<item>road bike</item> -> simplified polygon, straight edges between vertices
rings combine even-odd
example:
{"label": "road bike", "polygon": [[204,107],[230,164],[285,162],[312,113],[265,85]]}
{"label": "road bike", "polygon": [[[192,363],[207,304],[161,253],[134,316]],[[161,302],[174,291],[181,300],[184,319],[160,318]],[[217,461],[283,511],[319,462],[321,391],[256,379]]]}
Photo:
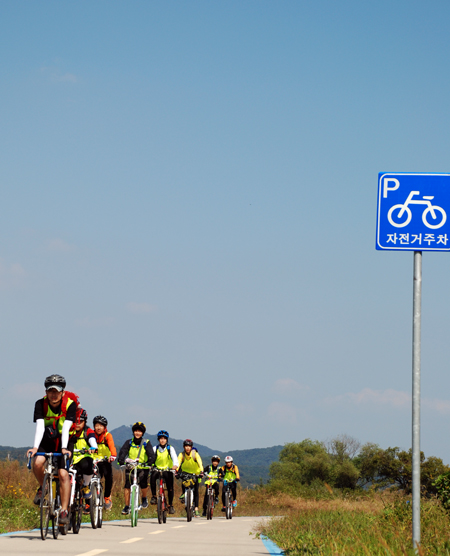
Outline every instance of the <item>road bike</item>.
{"label": "road bike", "polygon": [[90,515],[91,525],[94,529],[102,527],[104,500],[104,493],[98,466],[98,463],[109,461],[108,456],[103,458],[95,459],[93,461],[93,476],[90,482],[90,488],[92,495],[90,502]]}
{"label": "road bike", "polygon": [[181,479],[182,483],[185,488],[184,499],[185,507],[186,509],[187,521],[190,522],[195,513],[194,494],[194,489],[197,479],[197,475],[185,472],[181,472],[177,474],[177,478]]}
{"label": "road bike", "polygon": [[225,511],[226,519],[232,519],[233,509],[233,494],[231,489],[232,485],[237,481],[228,481],[224,479],[223,481],[225,492]]}
{"label": "road bike", "polygon": [[207,520],[211,520],[213,516],[214,509],[215,503],[215,497],[214,484],[222,482],[220,478],[211,476],[206,474],[205,477],[211,482],[208,484],[206,484],[206,493],[207,499],[206,514]]}
{"label": "road bike", "polygon": [[142,510],[141,500],[141,496],[140,487],[137,481],[138,470],[145,469],[150,469],[150,467],[142,465],[138,460],[133,462],[129,461],[125,465],[120,467],[127,469],[125,471],[130,473],[130,479],[132,474],[132,480],[130,490],[130,504],[131,526],[134,527],[137,525],[138,517],[138,513],[141,508]]}
{"label": "road bike", "polygon": [[[425,226],[431,229],[437,229],[441,227],[445,224],[447,218],[447,214],[441,206],[431,204],[431,200],[434,199],[434,196],[423,196],[422,200],[420,199],[412,199],[416,195],[420,195],[420,191],[411,191],[403,204],[398,204],[391,207],[388,212],[387,218],[391,225],[398,228],[404,227],[408,225],[412,218],[412,212],[408,205],[419,204],[427,205],[422,214],[422,221]],[[429,213],[434,222],[429,223],[427,217]],[[436,221],[438,218],[436,212],[441,214],[441,219],[437,224]],[[406,212],[406,219],[402,222],[401,220]],[[394,216],[396,220],[393,219]]]}
{"label": "road bike", "polygon": [[[60,531],[63,535],[67,534],[67,526],[59,523],[59,517],[61,510],[60,485],[59,484],[58,469],[55,459],[57,457],[64,457],[66,460],[66,456],[61,453],[51,453],[37,452],[35,456],[43,456],[46,458],[40,503],[40,531],[42,540],[45,540],[48,534],[49,522],[51,518],[52,522],[52,530],[53,538],[57,539]],[[31,470],[31,458],[29,455],[27,467]]]}
{"label": "road bike", "polygon": [[173,473],[176,471],[168,468],[162,469],[153,468],[151,472],[158,476],[156,477],[159,481],[158,495],[157,500],[157,508],[158,524],[166,523],[168,509],[169,509],[166,492],[167,488],[163,477],[163,473],[167,471]]}

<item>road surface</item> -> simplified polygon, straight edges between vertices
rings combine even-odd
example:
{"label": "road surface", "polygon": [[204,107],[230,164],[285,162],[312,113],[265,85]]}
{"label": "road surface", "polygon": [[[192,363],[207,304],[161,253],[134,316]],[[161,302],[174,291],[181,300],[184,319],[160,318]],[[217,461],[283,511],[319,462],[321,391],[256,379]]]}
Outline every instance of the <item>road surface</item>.
{"label": "road surface", "polygon": [[184,556],[258,556],[271,554],[261,540],[250,534],[256,524],[265,518],[239,517],[227,520],[221,516],[208,521],[204,518],[196,518],[188,524],[185,518],[168,518],[166,524],[159,525],[156,519],[144,519],[139,521],[137,527],[132,528],[129,520],[104,522],[102,529],[93,530],[89,523],[83,524],[78,536],[70,532],[65,536],[59,536],[57,540],[53,539],[51,529],[45,542],[40,537],[40,531],[22,532],[0,536],[0,555],[24,555],[28,554],[39,555],[78,556],[121,556],[129,554],[133,556],[173,556],[178,554]]}

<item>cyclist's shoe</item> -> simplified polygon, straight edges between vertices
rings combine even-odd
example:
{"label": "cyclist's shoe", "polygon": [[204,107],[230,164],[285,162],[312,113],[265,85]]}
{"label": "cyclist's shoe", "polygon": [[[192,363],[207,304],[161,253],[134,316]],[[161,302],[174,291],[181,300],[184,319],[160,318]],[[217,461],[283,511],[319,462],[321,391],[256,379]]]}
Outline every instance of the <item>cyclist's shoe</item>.
{"label": "cyclist's shoe", "polygon": [[195,510],[195,517],[200,517],[200,514],[198,510]]}
{"label": "cyclist's shoe", "polygon": [[106,497],[104,498],[105,510],[110,510],[112,507],[112,502],[111,497]]}
{"label": "cyclist's shoe", "polygon": [[83,513],[85,514],[89,514],[90,512],[90,504],[88,503],[87,502],[83,508]]}
{"label": "cyclist's shoe", "polygon": [[155,505],[157,504],[157,500],[156,496],[152,496],[150,502],[151,505]]}
{"label": "cyclist's shoe", "polygon": [[123,509],[121,513],[123,514],[121,515],[129,515],[130,513],[130,507],[126,505]]}
{"label": "cyclist's shoe", "polygon": [[215,505],[218,505],[219,501],[219,498],[217,497],[215,497],[214,502]]}
{"label": "cyclist's shoe", "polygon": [[40,504],[41,499],[42,495],[42,487],[39,487],[34,498],[33,502],[34,504],[39,506]]}
{"label": "cyclist's shoe", "polygon": [[234,500],[232,506],[233,504],[233,508],[237,507],[237,502],[238,501]]}
{"label": "cyclist's shoe", "polygon": [[181,493],[183,494],[179,497],[179,500],[184,501],[185,495],[185,493]]}
{"label": "cyclist's shoe", "polygon": [[203,510],[202,515],[202,517],[206,517],[206,510]]}
{"label": "cyclist's shoe", "polygon": [[92,496],[92,494],[89,486],[87,485],[83,487],[82,490],[83,497],[86,499],[90,499]]}
{"label": "cyclist's shoe", "polygon": [[59,522],[61,525],[65,525],[69,523],[69,515],[67,510],[61,510],[60,514],[59,515]]}
{"label": "cyclist's shoe", "polygon": [[175,514],[175,510],[173,506],[173,505],[169,507],[169,514]]}
{"label": "cyclist's shoe", "polygon": [[223,512],[225,512],[226,511],[226,507],[224,505],[221,510]]}
{"label": "cyclist's shoe", "polygon": [[144,509],[148,508],[149,504],[148,503],[148,499],[145,497],[143,497],[142,500],[142,508]]}

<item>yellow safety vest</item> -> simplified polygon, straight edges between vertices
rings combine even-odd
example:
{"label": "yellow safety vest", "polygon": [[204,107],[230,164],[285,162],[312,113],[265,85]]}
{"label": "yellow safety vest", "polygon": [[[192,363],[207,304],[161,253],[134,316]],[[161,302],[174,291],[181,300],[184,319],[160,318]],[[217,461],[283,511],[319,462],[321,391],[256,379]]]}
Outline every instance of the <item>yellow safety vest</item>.
{"label": "yellow safety vest", "polygon": [[107,432],[104,435],[103,440],[101,443],[97,442],[98,446],[98,458],[110,457],[111,456],[111,452],[108,446],[105,441],[106,440],[106,436],[110,434],[111,433]]}
{"label": "yellow safety vest", "polygon": [[83,429],[80,436],[77,439],[74,446],[73,464],[77,463],[82,459],[86,457],[93,458],[93,455],[88,453],[82,454],[76,452],[76,450],[91,449],[91,447],[88,442],[86,438],[85,429]]}
{"label": "yellow safety vest", "polygon": [[[135,444],[133,439],[130,444],[130,450],[129,448],[128,458],[136,460],[139,453],[139,463],[142,464],[137,467],[140,468],[148,461],[148,457],[145,448],[148,441],[143,439],[142,440],[140,445]],[[141,448],[142,445],[142,450]]]}
{"label": "yellow safety vest", "polygon": [[203,466],[202,461],[197,451],[195,454],[196,460],[194,460],[192,456],[188,456],[185,452],[181,452],[178,457],[179,466],[179,470],[189,473],[199,475],[203,470]]}
{"label": "yellow safety vest", "polygon": [[159,447],[157,447],[156,452],[156,456],[155,467],[158,469],[163,469],[172,468],[173,466],[173,461],[170,455],[170,450],[169,452],[168,446],[166,446],[163,452],[159,451]]}
{"label": "yellow safety vest", "polygon": [[[61,435],[65,418],[61,409],[61,413],[56,413],[52,411],[50,404],[48,404],[47,412],[44,418],[44,422],[45,426],[53,426],[56,420],[58,424],[58,431]],[[67,408],[74,402],[70,398],[67,403]]]}

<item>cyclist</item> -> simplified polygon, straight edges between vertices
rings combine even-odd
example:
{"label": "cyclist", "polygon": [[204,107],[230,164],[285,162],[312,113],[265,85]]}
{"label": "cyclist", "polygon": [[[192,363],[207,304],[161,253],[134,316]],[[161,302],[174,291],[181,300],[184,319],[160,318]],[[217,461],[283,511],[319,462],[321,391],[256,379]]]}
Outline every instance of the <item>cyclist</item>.
{"label": "cyclist", "polygon": [[[198,476],[202,475],[203,471],[203,464],[200,456],[197,450],[193,449],[193,441],[187,438],[183,443],[183,452],[180,452],[178,459],[178,472],[184,472],[193,474],[197,476],[194,487],[194,494],[195,516],[199,516],[198,508],[199,494]],[[184,499],[184,494],[186,489],[184,485],[182,485],[182,494],[180,500]]]}
{"label": "cyclist", "polygon": [[[133,438],[125,442],[119,452],[118,461],[120,465],[137,461],[139,461],[138,470],[138,480],[142,493],[142,507],[147,509],[148,505],[147,495],[148,489],[148,481],[149,469],[142,469],[142,465],[151,466],[156,458],[150,440],[144,440],[143,436],[146,431],[145,423],[137,422],[132,425]],[[130,514],[130,506],[131,474],[126,472],[125,477],[124,493],[125,499],[125,505],[122,511],[123,516]]]}
{"label": "cyclist", "polygon": [[[156,434],[160,445],[152,447],[156,456],[155,465],[156,469],[164,469],[163,473],[163,477],[167,487],[168,494],[169,514],[174,514],[175,512],[173,505],[174,491],[174,479],[173,474],[168,469],[176,470],[178,461],[175,449],[172,446],[168,445],[169,437],[169,433],[165,430],[161,430]],[[150,477],[150,483],[152,495],[150,503],[155,504],[157,503],[156,492],[157,473],[152,473]]]}
{"label": "cyclist", "polygon": [[93,420],[95,435],[98,446],[98,458],[108,458],[108,461],[103,461],[98,463],[99,474],[101,478],[105,477],[105,488],[104,495],[105,509],[109,511],[112,507],[111,493],[113,482],[112,462],[116,459],[117,453],[112,435],[107,429],[108,421],[104,416],[98,415]]}
{"label": "cyclist", "polygon": [[[223,477],[224,481],[231,483],[231,489],[233,497],[233,507],[237,507],[236,492],[236,488],[237,484],[240,480],[238,466],[234,464],[232,456],[225,456],[225,464],[220,470],[220,476]],[[222,502],[223,504],[222,511],[226,511],[225,504],[225,483],[222,492]]]}
{"label": "cyclist", "polygon": [[[98,448],[95,436],[95,432],[90,428],[86,427],[87,419],[87,413],[83,408],[78,408],[76,415],[76,419],[70,439],[69,444],[69,450],[73,453],[72,462],[72,466],[75,467],[78,473],[83,475],[83,486],[82,491],[83,497],[87,500],[91,498],[92,494],[89,485],[93,475],[93,454]],[[87,453],[76,453],[81,450],[85,450]]]}
{"label": "cyclist", "polygon": [[[206,485],[212,484],[214,490],[215,496],[215,504],[219,503],[218,502],[219,492],[219,484],[217,480],[220,476],[220,467],[219,469],[220,457],[217,455],[213,455],[211,459],[211,465],[208,465],[204,470],[205,475],[209,475],[211,478],[207,479],[205,482]],[[203,511],[202,516],[205,517],[207,508],[207,490],[205,490],[203,505]],[[213,479],[216,478],[216,480]]]}
{"label": "cyclist", "polygon": [[[69,440],[69,431],[76,418],[76,401],[64,395],[66,380],[58,374],[54,374],[47,377],[44,382],[46,393],[44,397],[36,401],[33,420],[36,424],[34,447],[28,451],[28,455],[32,457],[38,452],[60,452],[70,457],[70,452],[67,448]],[[70,496],[70,481],[63,457],[57,460],[58,474],[60,480],[61,508],[59,522],[64,525],[69,522],[68,507]],[[40,485],[34,499],[34,504],[39,505],[42,493],[42,487],[45,471],[45,456],[37,456],[33,463],[33,472]]]}

